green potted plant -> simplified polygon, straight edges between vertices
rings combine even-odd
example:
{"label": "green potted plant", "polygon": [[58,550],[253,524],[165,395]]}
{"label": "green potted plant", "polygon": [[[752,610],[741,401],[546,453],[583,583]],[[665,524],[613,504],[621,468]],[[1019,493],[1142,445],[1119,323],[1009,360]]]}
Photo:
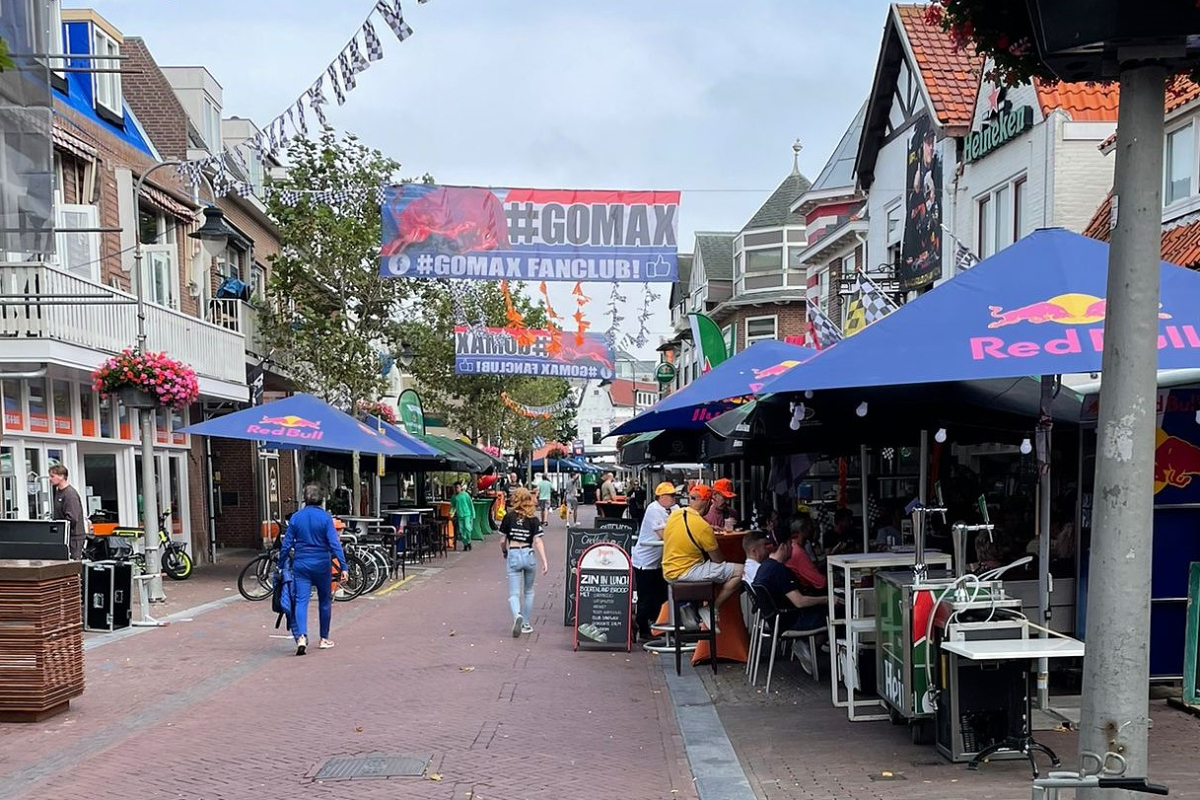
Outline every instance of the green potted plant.
{"label": "green potted plant", "polygon": [[164,353],[140,353],[127,349],[109,358],[92,373],[93,389],[104,397],[116,396],[128,408],[150,409],[159,406],[182,408],[196,401],[199,396],[199,385],[194,371],[190,366],[170,358]]}

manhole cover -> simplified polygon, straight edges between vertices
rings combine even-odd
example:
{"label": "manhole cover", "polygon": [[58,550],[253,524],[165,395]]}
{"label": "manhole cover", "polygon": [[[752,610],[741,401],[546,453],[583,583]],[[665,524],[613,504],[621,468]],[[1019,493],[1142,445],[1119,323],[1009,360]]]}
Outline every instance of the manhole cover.
{"label": "manhole cover", "polygon": [[422,775],[432,756],[406,755],[393,756],[389,755],[371,755],[356,757],[337,757],[329,759],[320,769],[316,775],[314,780],[331,781],[367,778],[414,777]]}

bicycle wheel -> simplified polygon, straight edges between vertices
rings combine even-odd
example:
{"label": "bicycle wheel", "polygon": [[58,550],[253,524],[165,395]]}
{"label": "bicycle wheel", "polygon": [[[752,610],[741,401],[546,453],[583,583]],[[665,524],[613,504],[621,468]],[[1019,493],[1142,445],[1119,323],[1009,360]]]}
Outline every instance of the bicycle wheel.
{"label": "bicycle wheel", "polygon": [[347,554],[347,567],[348,581],[339,584],[339,591],[334,594],[334,601],[345,602],[352,600],[360,595],[366,587],[367,569],[363,561],[359,556],[352,554]]}
{"label": "bicycle wheel", "polygon": [[169,578],[179,581],[187,579],[192,573],[194,564],[191,558],[185,551],[178,549],[171,549],[164,552],[162,568]]}
{"label": "bicycle wheel", "polygon": [[381,577],[377,562],[372,556],[370,548],[353,550],[353,556],[357,558],[361,561],[364,572],[362,593],[369,593],[375,590],[381,582]]}
{"label": "bicycle wheel", "polygon": [[386,583],[390,575],[390,566],[387,562],[386,557],[380,549],[373,548],[367,552],[371,561],[375,564],[376,570],[376,576],[374,581],[366,591],[369,593],[375,592]]}
{"label": "bicycle wheel", "polygon": [[259,555],[250,561],[242,570],[238,579],[238,589],[241,595],[248,600],[255,601],[265,600],[271,597],[273,592],[273,576],[275,561],[271,555],[265,553]]}

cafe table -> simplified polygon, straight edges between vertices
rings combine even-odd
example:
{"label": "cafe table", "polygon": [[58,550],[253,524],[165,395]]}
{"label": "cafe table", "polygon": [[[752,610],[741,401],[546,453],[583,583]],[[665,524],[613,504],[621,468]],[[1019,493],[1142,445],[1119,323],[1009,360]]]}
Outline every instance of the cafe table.
{"label": "cafe table", "polygon": [[356,516],[350,515],[339,515],[336,517],[345,523],[347,532],[361,537],[367,535],[372,524],[376,525],[383,522],[383,518],[379,517]]}
{"label": "cafe table", "polygon": [[495,501],[494,497],[486,498],[472,498],[475,512],[475,526],[471,537],[471,541],[483,541],[485,534],[492,532],[491,522],[492,508]]}
{"label": "cafe table", "polygon": [[[749,651],[749,635],[743,617],[739,593],[734,593],[720,608],[717,639],[717,659],[742,663],[747,662]],[[745,554],[742,544],[747,531],[733,531],[729,532],[717,530],[715,534],[719,548],[726,562],[744,564]],[[706,662],[711,658],[710,645],[706,639],[698,641],[692,659],[693,665]]]}
{"label": "cafe table", "polygon": [[619,518],[623,517],[627,507],[627,502],[623,499],[618,500],[605,501],[597,500],[595,503],[598,517],[603,518]]}

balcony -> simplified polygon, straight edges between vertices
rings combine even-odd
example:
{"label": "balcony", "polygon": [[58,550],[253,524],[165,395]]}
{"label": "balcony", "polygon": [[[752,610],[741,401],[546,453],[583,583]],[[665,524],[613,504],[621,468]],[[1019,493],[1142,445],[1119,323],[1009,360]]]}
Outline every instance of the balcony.
{"label": "balcony", "polygon": [[251,355],[260,357],[266,354],[260,331],[259,313],[255,307],[238,299],[226,298],[214,298],[209,303],[207,318],[210,323],[225,330],[240,334],[244,337],[245,351]]}
{"label": "balcony", "polygon": [[[97,367],[105,356],[136,345],[137,317],[135,305],[109,305],[82,301],[68,305],[25,303],[0,304],[0,361],[47,361],[86,370]],[[147,347],[153,351],[162,351],[192,366],[199,377],[202,394],[223,399],[246,400],[245,339],[242,333],[149,302],[146,307]],[[0,264],[0,294],[9,297],[51,296],[60,299],[104,296],[133,301],[132,295],[43,264],[32,263]]]}

